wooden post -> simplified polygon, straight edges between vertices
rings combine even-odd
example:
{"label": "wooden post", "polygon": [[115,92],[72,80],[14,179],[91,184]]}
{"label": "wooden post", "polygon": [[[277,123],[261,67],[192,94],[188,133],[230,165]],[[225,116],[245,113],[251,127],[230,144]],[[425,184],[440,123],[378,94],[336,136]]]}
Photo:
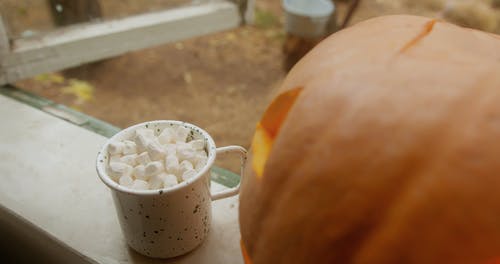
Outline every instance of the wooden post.
{"label": "wooden post", "polygon": [[0,67],[5,57],[9,52],[10,48],[9,47],[9,41],[6,28],[5,28],[2,17],[0,15]]}
{"label": "wooden post", "polygon": [[238,6],[240,15],[241,17],[242,24],[253,24],[254,20],[254,8],[255,0],[229,0]]}
{"label": "wooden post", "polygon": [[342,29],[346,27],[348,25],[360,2],[360,0],[353,0],[350,5],[346,15],[340,27],[340,29]]}
{"label": "wooden post", "polygon": [[[55,24],[60,27],[82,23],[92,21],[101,18],[102,14],[100,5],[97,0],[48,0],[52,16],[52,19]],[[101,60],[92,62],[79,66],[85,68],[90,67],[94,67],[100,64]],[[72,77],[72,70],[71,69],[67,70],[63,70],[62,74],[68,77]]]}
{"label": "wooden post", "polygon": [[101,18],[102,14],[101,8],[97,0],[47,0],[52,14],[52,18],[55,24],[59,26],[63,26],[95,20]]}
{"label": "wooden post", "polygon": [[254,12],[255,0],[245,0],[245,9],[243,15],[244,20],[246,24],[248,24],[252,25],[254,22],[255,13]]}
{"label": "wooden post", "polygon": [[10,51],[10,44],[6,29],[4,25],[2,17],[0,15],[0,83],[4,83],[5,81],[5,74],[4,65],[6,61],[6,59]]}

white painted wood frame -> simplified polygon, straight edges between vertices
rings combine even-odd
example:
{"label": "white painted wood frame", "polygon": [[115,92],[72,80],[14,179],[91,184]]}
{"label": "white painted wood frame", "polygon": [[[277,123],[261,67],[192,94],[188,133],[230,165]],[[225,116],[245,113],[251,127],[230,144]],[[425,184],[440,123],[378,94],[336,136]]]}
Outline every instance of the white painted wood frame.
{"label": "white painted wood frame", "polygon": [[[163,11],[127,17],[123,19],[92,23],[80,24],[55,30],[38,37],[17,39],[10,44],[0,17],[0,84],[10,83],[39,74],[56,71],[94,61],[119,55],[127,52],[161,44],[181,40],[237,27],[242,23],[244,17],[249,16],[249,4],[253,3],[253,0],[239,0],[234,2],[224,1],[176,8]],[[242,9],[242,2],[245,6]]]}

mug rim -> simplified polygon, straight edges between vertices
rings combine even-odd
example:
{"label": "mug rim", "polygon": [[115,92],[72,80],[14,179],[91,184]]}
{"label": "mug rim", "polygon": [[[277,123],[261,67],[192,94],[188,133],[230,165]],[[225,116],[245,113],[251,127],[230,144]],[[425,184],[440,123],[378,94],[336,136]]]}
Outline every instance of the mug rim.
{"label": "mug rim", "polygon": [[[134,195],[143,195],[145,196],[171,193],[187,187],[194,183],[205,175],[212,166],[216,157],[216,146],[212,137],[203,129],[193,124],[187,122],[175,120],[153,120],[135,124],[120,131],[107,140],[97,155],[96,162],[96,170],[100,180],[112,190]],[[105,163],[103,156],[107,154],[107,150],[109,143],[115,140],[125,133],[132,131],[147,125],[155,125],[153,124],[182,125],[198,132],[206,139],[207,145],[206,149],[208,158],[205,165],[194,177],[170,187],[152,190],[135,190],[121,185],[109,176],[106,170],[107,160]]]}

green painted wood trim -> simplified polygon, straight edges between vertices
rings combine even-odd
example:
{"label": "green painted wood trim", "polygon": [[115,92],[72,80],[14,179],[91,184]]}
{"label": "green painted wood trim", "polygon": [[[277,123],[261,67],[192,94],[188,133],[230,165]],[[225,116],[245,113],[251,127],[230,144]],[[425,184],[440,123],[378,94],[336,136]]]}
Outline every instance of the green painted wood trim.
{"label": "green painted wood trim", "polygon": [[222,167],[213,166],[211,170],[211,179],[216,182],[228,187],[236,187],[240,182],[240,176],[228,170],[221,168]]}
{"label": "green painted wood trim", "polygon": [[110,124],[92,117],[70,108],[56,103],[47,99],[25,91],[11,85],[5,85],[0,87],[0,94],[1,94],[38,109],[81,127],[92,131],[106,137],[110,137],[119,131],[121,129]]}
{"label": "green painted wood trim", "polygon": [[[120,128],[98,119],[92,117],[63,105],[58,104],[52,101],[20,89],[12,85],[4,85],[0,87],[0,94],[16,100],[71,123],[109,138],[121,130]],[[225,169],[219,167],[213,166],[211,172],[211,179],[215,182],[231,188],[236,186],[239,184],[240,180],[238,175]]]}

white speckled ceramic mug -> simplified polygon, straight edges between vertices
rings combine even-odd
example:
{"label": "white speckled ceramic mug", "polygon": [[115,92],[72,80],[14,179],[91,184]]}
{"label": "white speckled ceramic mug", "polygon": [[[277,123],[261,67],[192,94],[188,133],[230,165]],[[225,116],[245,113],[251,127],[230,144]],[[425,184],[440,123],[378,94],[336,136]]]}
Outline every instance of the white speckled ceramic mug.
{"label": "white speckled ceramic mug", "polygon": [[[102,148],[97,157],[96,166],[99,177],[111,190],[122,231],[129,246],[138,252],[144,255],[157,258],[168,258],[178,256],[191,251],[201,244],[209,232],[211,220],[211,201],[235,195],[239,193],[239,186],[212,194],[210,190],[210,170],[218,154],[229,152],[237,152],[241,157],[241,163],[242,169],[246,156],[246,150],[239,146],[232,146],[217,148],[211,136],[201,128],[185,122],[164,120],[158,120],[138,124],[123,130],[112,137]],[[121,186],[108,176],[106,167],[108,163],[109,156],[107,150],[109,142],[132,138],[136,130],[140,128],[150,128],[158,132],[169,126],[183,126],[191,130],[190,137],[205,140],[205,149],[208,155],[207,163],[196,176],[173,187],[156,190],[134,190]]]}

